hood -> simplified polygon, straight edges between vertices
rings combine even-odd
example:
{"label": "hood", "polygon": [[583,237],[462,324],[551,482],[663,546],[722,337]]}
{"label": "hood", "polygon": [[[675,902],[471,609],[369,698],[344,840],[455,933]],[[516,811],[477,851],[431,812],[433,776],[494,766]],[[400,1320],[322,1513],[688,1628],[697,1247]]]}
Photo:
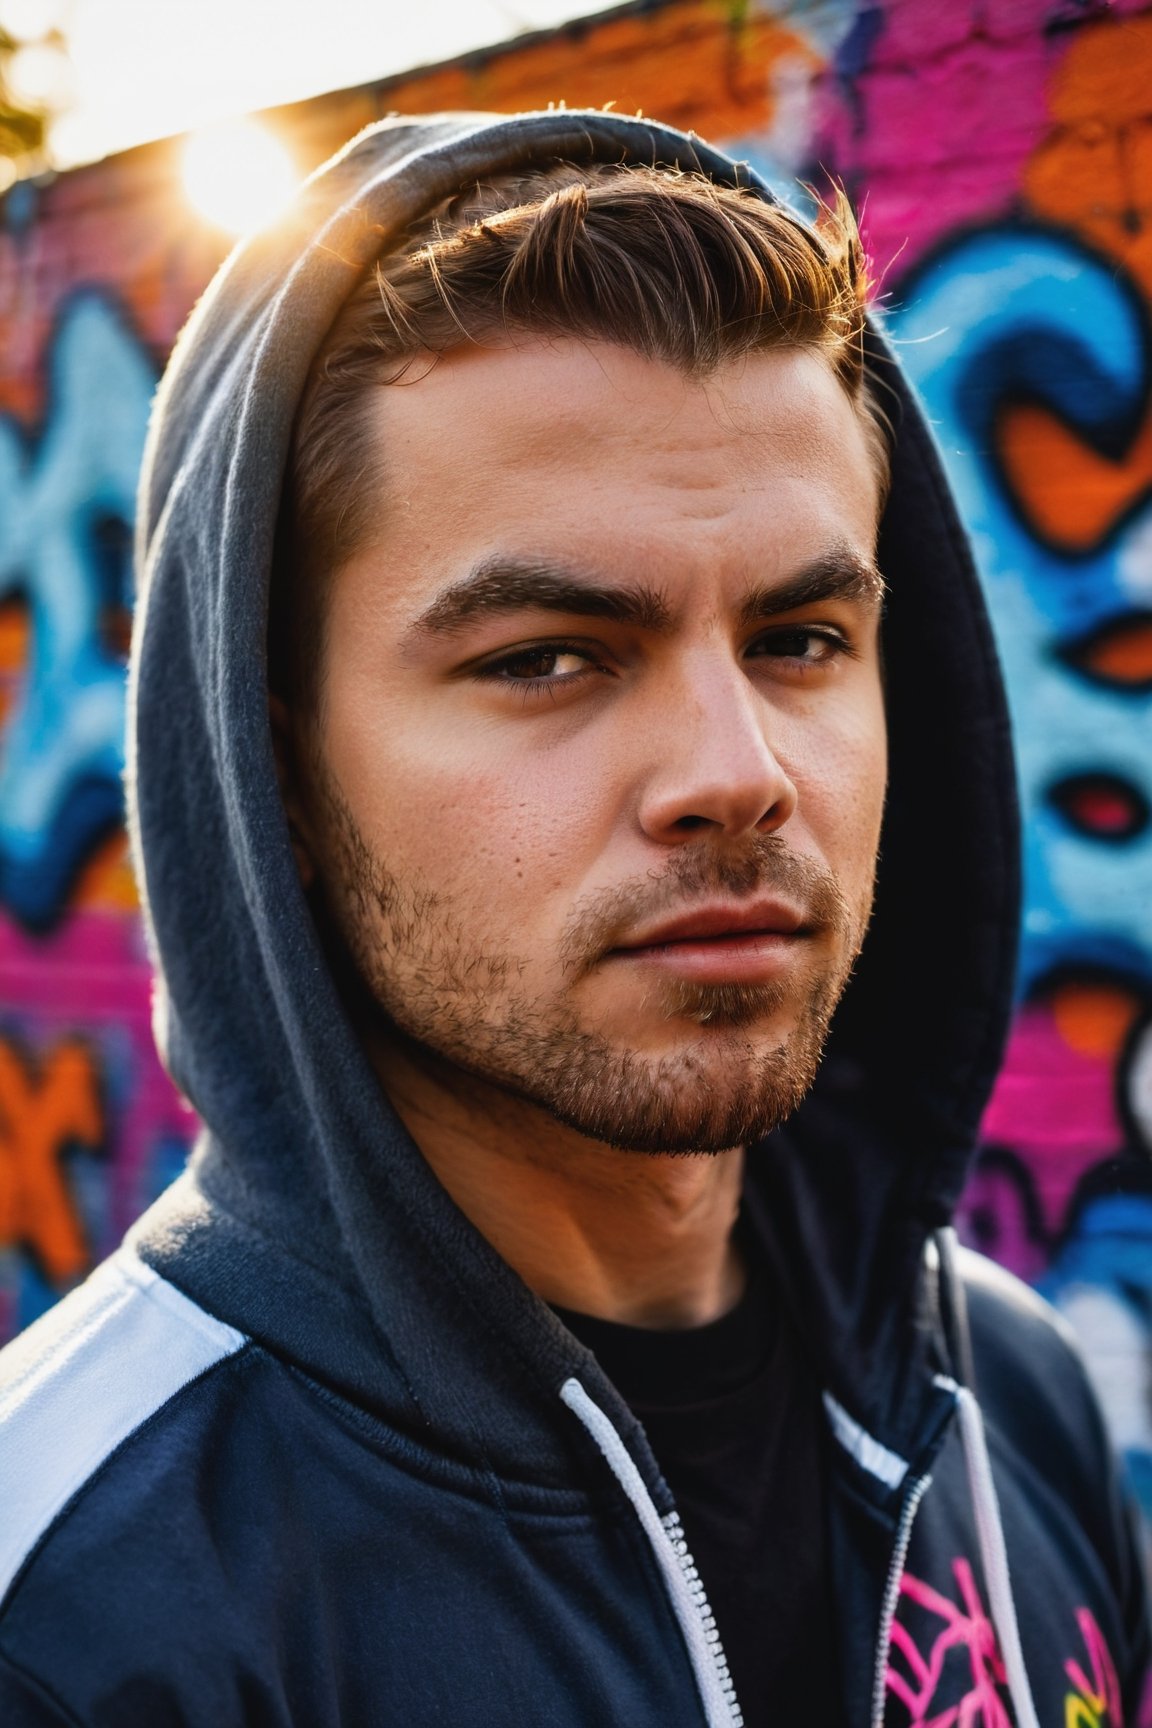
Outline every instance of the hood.
{"label": "hood", "polygon": [[[225,264],[180,339],[156,400],[142,480],[129,733],[130,824],[157,976],[157,1036],[170,1072],[206,1124],[190,1170],[135,1232],[142,1257],[207,1308],[407,1427],[482,1465],[558,1482],[564,1473],[555,1391],[576,1371],[628,1436],[636,1426],[585,1353],[453,1205],[383,1098],[342,1006],[297,877],[277,786],[266,706],[267,597],[279,498],[293,421],[311,361],[360,275],[416,218],[472,180],[554,158],[672,163],[770,194],[748,167],[675,130],[609,113],[559,111],[510,118],[470,114],[385,122],[364,132],[305,185],[287,219],[242,245]],[[977,580],[930,435],[877,328],[867,338],[896,422],[893,482],[878,554],[891,591],[885,627],[891,775],[875,916],[813,1092],[785,1127],[749,1153],[749,1199],[784,1294],[829,1390],[860,1421],[902,1456],[913,1457],[932,1400],[917,1291],[926,1238],[953,1209],[1001,1050],[1011,999],[1018,911],[1016,805],[1005,703]]]}

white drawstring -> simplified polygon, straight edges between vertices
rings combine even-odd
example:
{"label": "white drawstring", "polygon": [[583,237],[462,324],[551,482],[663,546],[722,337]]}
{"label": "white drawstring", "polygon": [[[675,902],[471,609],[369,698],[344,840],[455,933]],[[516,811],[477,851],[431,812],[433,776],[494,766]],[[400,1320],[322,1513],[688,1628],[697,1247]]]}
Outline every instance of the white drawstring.
{"label": "white drawstring", "polygon": [[613,1423],[575,1378],[569,1378],[560,1389],[560,1396],[595,1441],[633,1507],[650,1542],[670,1596],[672,1607],[683,1633],[710,1728],[741,1728],[742,1720],[731,1679],[706,1598],[679,1531],[679,1519],[662,1520],[635,1463]]}
{"label": "white drawstring", "polygon": [[[998,1638],[1017,1728],[1040,1728],[1022,1653],[1000,1512],[980,1409],[973,1393],[946,1376],[937,1376],[937,1384],[954,1394],[962,1449],[976,1525],[978,1547],[988,1593],[991,1618]],[[690,1651],[710,1726],[740,1721],[725,1664],[723,1680],[716,1673],[715,1654],[701,1625],[700,1608],[675,1557],[666,1526],[660,1518],[636,1466],[614,1424],[573,1377],[562,1386],[560,1396],[593,1437],[635,1509],[647,1533],[668,1586],[674,1608]]]}
{"label": "white drawstring", "polygon": [[939,1383],[954,1388],[961,1440],[976,1523],[979,1550],[989,1596],[990,1615],[999,1640],[1010,1698],[1019,1728],[1040,1728],[1024,1662],[1012,1590],[1005,1542],[981,1412],[972,1391],[942,1379]]}

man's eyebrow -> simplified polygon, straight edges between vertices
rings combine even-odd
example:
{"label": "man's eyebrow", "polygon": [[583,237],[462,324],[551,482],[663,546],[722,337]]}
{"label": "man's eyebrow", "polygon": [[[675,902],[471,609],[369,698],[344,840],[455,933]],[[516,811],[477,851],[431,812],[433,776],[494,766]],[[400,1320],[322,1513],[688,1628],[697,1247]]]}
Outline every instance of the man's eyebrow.
{"label": "man's eyebrow", "polygon": [[[440,594],[414,622],[408,636],[455,634],[475,619],[535,610],[606,619],[657,632],[669,630],[673,616],[666,598],[648,584],[606,584],[548,564],[504,558],[485,561]],[[746,596],[741,608],[741,622],[748,625],[824,600],[880,601],[886,588],[876,564],[847,548],[835,548],[781,582],[757,586]]]}
{"label": "man's eyebrow", "polygon": [[655,631],[667,629],[672,618],[668,603],[656,590],[645,584],[604,584],[549,565],[504,558],[486,561],[440,594],[414,622],[410,634],[453,634],[476,618],[536,610],[603,618]]}
{"label": "man's eyebrow", "polygon": [[832,600],[866,603],[881,603],[887,586],[876,562],[846,548],[835,548],[780,582],[757,586],[746,597],[741,608],[741,622],[749,625],[817,603]]}

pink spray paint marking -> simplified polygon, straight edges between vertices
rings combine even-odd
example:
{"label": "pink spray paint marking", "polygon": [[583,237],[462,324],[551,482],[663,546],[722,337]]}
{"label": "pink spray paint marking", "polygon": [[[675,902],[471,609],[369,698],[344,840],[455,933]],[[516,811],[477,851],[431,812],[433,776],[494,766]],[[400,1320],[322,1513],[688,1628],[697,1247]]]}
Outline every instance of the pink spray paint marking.
{"label": "pink spray paint marking", "polygon": [[[892,1628],[886,1679],[887,1693],[908,1709],[908,1728],[1012,1728],[1013,1720],[1005,1695],[1006,1673],[992,1620],[984,1607],[968,1559],[957,1557],[951,1562],[960,1600],[953,1602],[925,1582],[905,1573],[901,1581],[901,1597],[943,1623],[925,1650],[898,1618]],[[1122,1703],[1116,1667],[1094,1615],[1086,1608],[1078,1608],[1075,1616],[1091,1677],[1078,1659],[1069,1656],[1063,1669],[1074,1690],[1065,1697],[1067,1720],[1091,1720],[1094,1728],[1125,1728]],[[957,1701],[953,1692],[959,1679],[955,1663],[949,1676],[945,1672],[950,1654],[962,1651],[968,1662],[967,1688]],[[1152,1728],[1152,1688],[1151,1684],[1136,1728]],[[1082,1706],[1081,1714],[1074,1719],[1069,1707]],[[944,1687],[951,1696],[940,1696]]]}
{"label": "pink spray paint marking", "polygon": [[1072,1048],[1061,1033],[1050,1004],[1040,1002],[1023,1007],[1016,1019],[1000,1075],[982,1123],[983,1142],[1011,1148],[1031,1171],[1046,1230],[1053,1235],[1061,1229],[1078,1182],[1089,1169],[1122,1149],[1125,1135],[1115,1102],[1115,1058],[1085,1054]]}
{"label": "pink spray paint marking", "polygon": [[[926,1583],[906,1573],[901,1582],[901,1595],[944,1623],[924,1654],[909,1631],[898,1621],[893,1625],[890,1651],[899,1651],[908,1672],[902,1676],[889,1661],[886,1678],[888,1692],[908,1708],[911,1728],[1012,1728],[1012,1720],[1005,1706],[1001,1690],[1006,1677],[993,1625],[981,1602],[969,1561],[957,1557],[951,1564],[961,1600],[957,1605]],[[958,1650],[966,1653],[969,1664],[969,1685],[961,1700],[931,1714],[949,1654]]]}
{"label": "pink spray paint marking", "polygon": [[1114,1663],[1094,1616],[1086,1608],[1077,1610],[1077,1619],[1092,1672],[1091,1682],[1086,1676],[1079,1662],[1070,1658],[1065,1663],[1065,1670],[1080,1700],[1087,1704],[1099,1717],[1118,1728],[1123,1728],[1123,1713],[1119,1682]]}

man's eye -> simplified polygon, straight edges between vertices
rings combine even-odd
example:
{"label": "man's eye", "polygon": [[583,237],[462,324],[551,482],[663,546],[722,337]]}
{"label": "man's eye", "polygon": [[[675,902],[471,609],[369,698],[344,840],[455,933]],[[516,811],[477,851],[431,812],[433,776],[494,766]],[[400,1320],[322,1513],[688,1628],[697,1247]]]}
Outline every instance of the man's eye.
{"label": "man's eye", "polygon": [[588,652],[563,644],[545,644],[517,651],[481,668],[480,676],[494,681],[518,684],[529,683],[561,683],[592,669],[594,661]]}
{"label": "man's eye", "polygon": [[838,656],[852,652],[849,643],[838,631],[825,628],[795,626],[772,631],[758,638],[750,647],[749,651],[753,656],[793,660],[810,665],[818,665],[830,662]]}

